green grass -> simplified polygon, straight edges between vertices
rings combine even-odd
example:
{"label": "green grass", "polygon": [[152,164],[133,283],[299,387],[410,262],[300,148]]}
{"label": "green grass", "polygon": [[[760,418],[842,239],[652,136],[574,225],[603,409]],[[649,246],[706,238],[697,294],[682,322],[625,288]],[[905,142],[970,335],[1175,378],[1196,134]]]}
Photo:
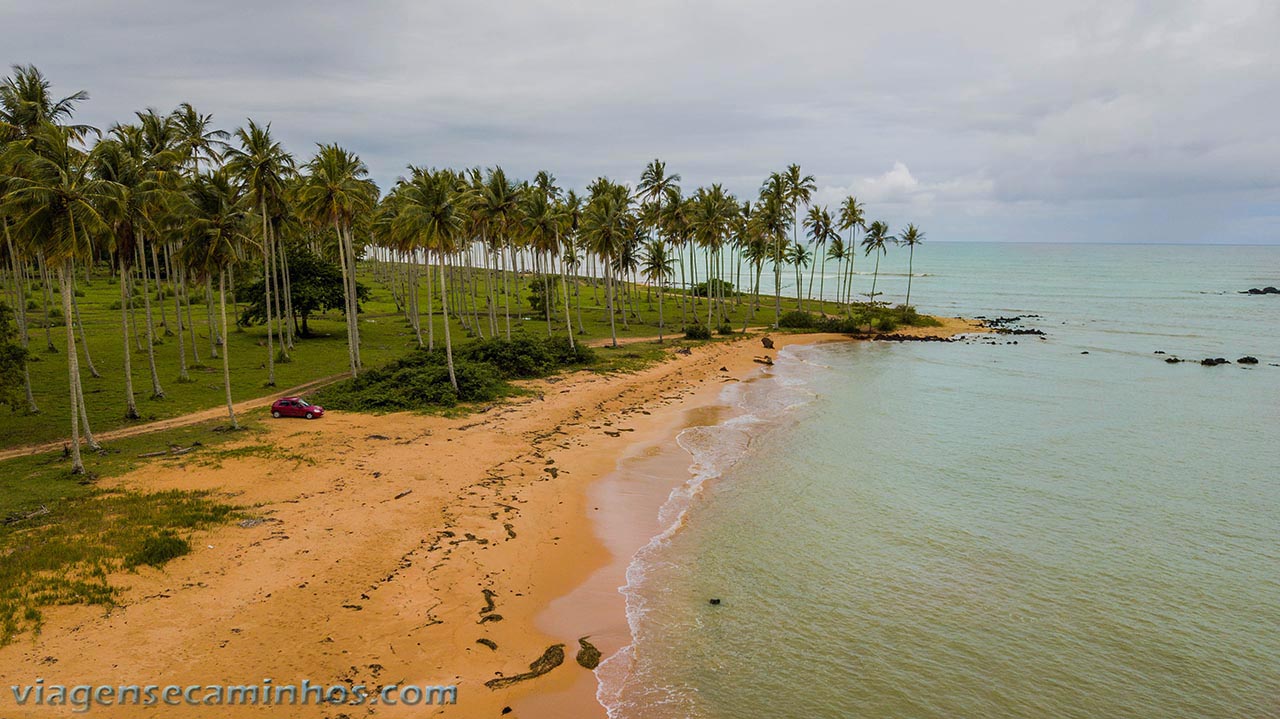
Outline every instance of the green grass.
{"label": "green grass", "polygon": [[[79,306],[93,360],[102,377],[92,378],[82,357],[81,365],[87,408],[93,430],[98,432],[217,407],[223,403],[221,360],[211,358],[204,304],[192,305],[202,367],[190,367],[191,383],[179,383],[178,338],[163,335],[159,301],[151,302],[160,342],[154,347],[159,378],[166,397],[151,400],[151,383],[145,352],[132,345],[133,380],[141,420],[126,420],[122,373],[124,351],[120,325],[119,288],[112,278],[99,274],[88,285],[78,276]],[[30,368],[39,414],[0,410],[0,448],[61,440],[70,435],[64,329],[55,326],[50,333],[58,352],[47,352],[40,309],[29,313],[32,360]],[[378,279],[386,273],[367,263],[360,270],[360,281],[369,287],[372,297],[361,306],[362,359],[367,368],[377,367],[404,356],[417,345],[413,332],[393,301],[390,289]],[[276,391],[344,372],[348,365],[344,320],[337,311],[315,316],[309,322],[314,336],[299,340],[289,362],[276,364]],[[239,401],[267,395],[266,328],[258,326],[229,332],[233,399]],[[615,315],[618,339],[658,335],[657,291],[636,287],[634,311]],[[576,286],[581,298],[585,342],[611,336],[603,286],[584,280]],[[744,325],[761,326],[773,323],[773,297],[759,297],[759,309],[753,312],[751,295],[742,295],[729,300],[729,324],[737,331]],[[525,276],[512,311],[512,331],[542,337],[547,331],[544,316],[530,305],[529,276]],[[682,336],[681,307],[686,296],[668,291],[664,304],[665,332],[672,337]],[[684,321],[706,323],[706,298],[698,298]],[[552,333],[564,334],[564,309],[558,305],[552,315]],[[434,297],[436,313],[433,320],[437,342],[443,341],[443,321],[439,313],[438,297]],[[144,313],[139,305],[132,328],[141,336],[145,331]],[[42,290],[30,285],[27,297],[37,307],[42,306]],[[499,333],[505,335],[504,307],[500,297],[496,311]],[[171,327],[176,327],[172,299],[165,300],[164,313]],[[426,336],[426,278],[422,278],[420,299]],[[476,283],[485,331],[488,335],[482,282]],[[456,319],[451,326],[457,343],[468,339]],[[575,287],[570,284],[572,322],[577,326]],[[841,308],[830,302],[820,304],[823,312],[838,313]],[[784,299],[784,311],[796,308],[795,299]],[[806,300],[805,310],[815,311],[820,303]],[[201,299],[204,292],[192,290],[193,298]],[[228,307],[229,319],[237,314],[236,308]],[[188,364],[192,348],[187,340]]]}

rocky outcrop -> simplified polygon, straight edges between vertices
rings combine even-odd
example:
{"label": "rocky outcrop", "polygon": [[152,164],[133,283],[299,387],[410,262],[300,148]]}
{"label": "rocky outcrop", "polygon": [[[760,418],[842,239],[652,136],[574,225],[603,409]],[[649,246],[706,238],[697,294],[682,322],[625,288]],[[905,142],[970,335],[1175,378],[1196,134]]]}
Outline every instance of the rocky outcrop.
{"label": "rocky outcrop", "polygon": [[1273,286],[1269,286],[1262,288],[1252,288],[1248,290],[1239,292],[1241,294],[1257,295],[1272,294],[1280,294],[1280,288]]}

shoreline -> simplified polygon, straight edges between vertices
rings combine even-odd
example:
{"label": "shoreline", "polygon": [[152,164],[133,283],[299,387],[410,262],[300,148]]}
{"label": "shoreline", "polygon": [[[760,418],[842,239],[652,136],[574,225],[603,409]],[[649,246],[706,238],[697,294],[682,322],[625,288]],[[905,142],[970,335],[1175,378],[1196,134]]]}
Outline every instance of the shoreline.
{"label": "shoreline", "polygon": [[[304,429],[296,423],[271,423],[267,448],[252,452],[226,451],[155,463],[105,484],[138,490],[209,489],[218,499],[242,506],[248,520],[197,534],[194,552],[159,569],[113,576],[124,588],[115,607],[50,607],[42,631],[0,649],[0,683],[94,684],[157,683],[248,684],[270,677],[278,684],[308,680],[320,683],[458,685],[458,705],[432,708],[441,716],[498,716],[509,706],[530,717],[555,701],[563,717],[565,692],[587,698],[583,708],[605,715],[595,698],[595,674],[576,664],[577,638],[626,618],[614,583],[614,608],[592,615],[568,597],[626,553],[600,539],[591,518],[601,499],[593,495],[625,460],[664,443],[683,453],[671,439],[699,408],[717,402],[724,384],[762,371],[752,358],[766,354],[756,336],[702,346],[631,374],[605,376],[584,372],[527,383],[537,393],[466,417],[336,414]],[[491,691],[483,682],[517,674],[555,644],[564,644],[565,663],[537,678]],[[779,334],[776,347],[848,339],[841,335]],[[542,620],[556,602],[582,629]],[[983,330],[954,319],[942,328],[917,328],[952,335]],[[422,708],[378,706],[378,716],[421,715]],[[224,716],[224,707],[186,707],[183,716]],[[101,716],[130,716],[130,708],[93,707]],[[606,658],[612,651],[607,627],[598,645]],[[56,716],[48,706],[16,716]]]}

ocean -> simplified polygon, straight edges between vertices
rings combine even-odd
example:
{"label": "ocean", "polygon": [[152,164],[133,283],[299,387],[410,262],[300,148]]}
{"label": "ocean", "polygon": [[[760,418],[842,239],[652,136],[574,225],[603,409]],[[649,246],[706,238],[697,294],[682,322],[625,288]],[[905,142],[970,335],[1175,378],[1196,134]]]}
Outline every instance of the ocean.
{"label": "ocean", "polygon": [[[632,558],[624,588],[633,643],[601,665],[599,696],[614,718],[845,717],[1196,717],[1280,717],[1280,360],[1280,296],[1247,296],[1237,291],[1280,283],[1280,247],[938,243],[917,248],[911,299],[921,310],[944,315],[1020,317],[1047,336],[1004,336],[999,343],[842,343],[787,348],[767,375],[726,389],[720,401],[733,409],[724,423],[684,430],[678,442],[690,455],[690,473],[663,508],[663,532]],[[906,253],[897,249],[882,264],[878,287],[899,302],[906,289]],[[1204,368],[1204,357],[1226,357],[1232,364]],[[869,291],[871,275],[857,275],[858,292]],[[1245,354],[1259,358],[1257,366],[1234,363]],[[1167,364],[1168,355],[1196,361]]]}

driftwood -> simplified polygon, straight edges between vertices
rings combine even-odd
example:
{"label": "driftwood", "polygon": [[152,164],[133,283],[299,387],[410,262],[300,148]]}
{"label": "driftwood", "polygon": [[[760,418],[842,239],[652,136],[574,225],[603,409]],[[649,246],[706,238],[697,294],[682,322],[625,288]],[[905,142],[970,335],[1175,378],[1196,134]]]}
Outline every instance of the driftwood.
{"label": "driftwood", "polygon": [[183,448],[176,446],[171,446],[166,450],[144,453],[137,455],[140,458],[149,458],[165,456],[178,456],[187,454],[193,451],[201,445],[198,442],[189,447]]}
{"label": "driftwood", "polygon": [[761,357],[753,358],[753,361],[760,364],[771,366],[774,364],[771,358],[767,356]]}
{"label": "driftwood", "polygon": [[8,516],[3,520],[3,525],[10,525],[39,516],[45,515],[49,513],[48,507],[42,504],[39,508],[25,513],[15,513]]}

